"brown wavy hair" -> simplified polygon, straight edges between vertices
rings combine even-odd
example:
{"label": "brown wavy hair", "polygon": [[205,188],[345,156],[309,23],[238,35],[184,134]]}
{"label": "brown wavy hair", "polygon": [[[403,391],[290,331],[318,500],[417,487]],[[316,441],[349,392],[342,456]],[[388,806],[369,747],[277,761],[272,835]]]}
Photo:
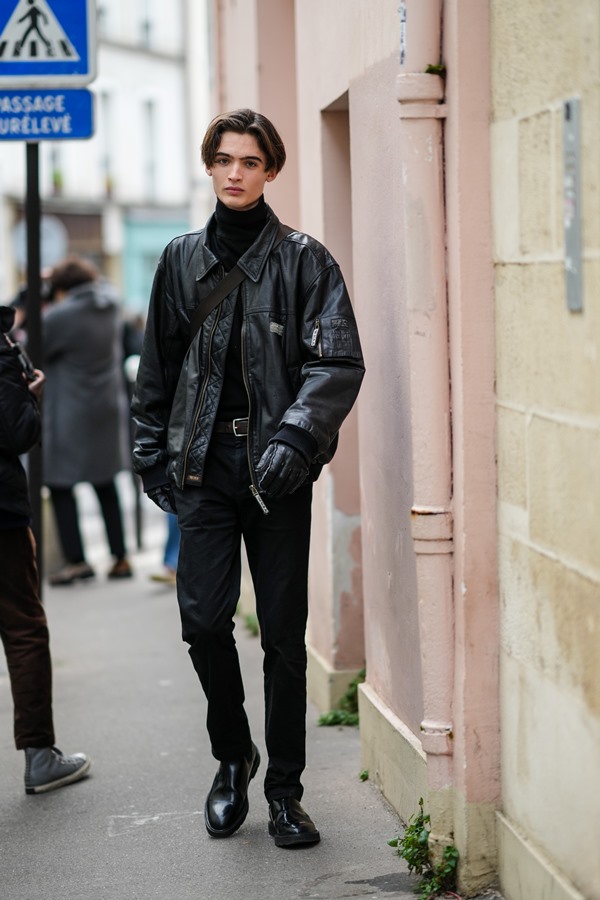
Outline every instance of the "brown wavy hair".
{"label": "brown wavy hair", "polygon": [[219,114],[210,122],[204,137],[201,148],[202,161],[208,169],[214,165],[221,142],[223,133],[229,131],[241,134],[247,133],[254,136],[266,160],[265,170],[277,174],[284,166],[286,159],[286,151],[282,140],[274,125],[265,116],[250,109],[239,109],[231,112]]}

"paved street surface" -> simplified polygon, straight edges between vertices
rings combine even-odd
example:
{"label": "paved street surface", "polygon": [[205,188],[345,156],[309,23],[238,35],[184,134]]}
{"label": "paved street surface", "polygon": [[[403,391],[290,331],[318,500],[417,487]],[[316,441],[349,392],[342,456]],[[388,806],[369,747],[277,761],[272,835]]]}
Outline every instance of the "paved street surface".
{"label": "paved street surface", "polygon": [[[226,841],[208,838],[201,811],[217,765],[211,757],[204,726],[205,702],[181,637],[174,588],[152,584],[147,575],[160,568],[166,520],[144,497],[144,550],[132,554],[136,577],[124,582],[107,582],[108,553],[92,500],[84,502],[84,531],[98,578],[82,586],[44,589],[54,664],[55,720],[58,746],[67,753],[83,750],[93,758],[92,776],[82,782],[39,796],[26,796],[23,789],[24,754],[16,752],[12,740],[12,707],[4,657],[0,651],[0,897],[5,900],[279,900],[290,898],[412,898],[415,880],[387,841],[399,833],[399,820],[371,782],[361,782],[358,730],[318,727],[316,709],[308,712],[308,761],[303,802],[322,832],[321,844],[293,851],[276,848],[267,831],[267,807],[262,792],[263,763],[250,789],[250,814],[240,831]],[[250,635],[240,620],[236,632],[246,684],[247,705],[255,739],[264,758],[261,652],[258,639]]]}

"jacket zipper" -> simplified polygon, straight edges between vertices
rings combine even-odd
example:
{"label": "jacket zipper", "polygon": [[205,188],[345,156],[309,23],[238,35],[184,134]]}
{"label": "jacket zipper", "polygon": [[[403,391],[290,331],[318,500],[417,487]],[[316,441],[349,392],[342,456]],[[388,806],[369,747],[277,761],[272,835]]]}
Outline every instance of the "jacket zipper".
{"label": "jacket zipper", "polygon": [[317,347],[319,357],[322,357],[321,328],[320,318],[316,318],[311,338],[311,348]]}
{"label": "jacket zipper", "polygon": [[247,376],[246,365],[245,338],[246,327],[244,319],[242,322],[241,346],[242,352],[242,374],[248,398],[248,419],[247,452],[247,457],[249,470],[251,477],[250,491],[262,510],[263,514],[268,515],[269,510],[261,496],[255,481],[255,476],[254,469],[252,464],[250,448],[251,433],[252,407],[251,395]]}
{"label": "jacket zipper", "polygon": [[196,431],[198,421],[202,407],[207,388],[211,370],[211,352],[212,342],[220,316],[220,310],[219,310],[210,332],[208,343],[208,362],[207,369],[201,389],[199,400],[196,407],[189,439],[185,450],[182,477],[182,487],[185,483],[189,451]]}

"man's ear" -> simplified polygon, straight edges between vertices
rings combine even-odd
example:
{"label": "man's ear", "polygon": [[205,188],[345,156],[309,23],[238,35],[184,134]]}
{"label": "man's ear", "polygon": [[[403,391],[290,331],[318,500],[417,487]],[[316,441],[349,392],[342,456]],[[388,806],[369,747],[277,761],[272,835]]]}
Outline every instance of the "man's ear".
{"label": "man's ear", "polygon": [[205,166],[205,171],[206,173],[209,177],[212,176],[212,168],[207,166]]}
{"label": "man's ear", "polygon": [[267,172],[266,181],[269,182],[273,181],[276,177],[278,173],[275,169],[274,169]]}

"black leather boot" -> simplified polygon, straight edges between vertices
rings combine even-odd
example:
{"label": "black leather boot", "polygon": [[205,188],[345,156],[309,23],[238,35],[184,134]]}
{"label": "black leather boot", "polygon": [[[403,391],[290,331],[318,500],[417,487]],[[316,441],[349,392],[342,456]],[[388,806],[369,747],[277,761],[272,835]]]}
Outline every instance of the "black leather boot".
{"label": "black leather boot", "polygon": [[204,813],[206,829],[211,836],[217,838],[229,837],[242,825],[248,813],[249,805],[247,796],[249,783],[256,773],[260,760],[258,748],[253,744],[250,758],[227,762],[221,762],[206,800]]}
{"label": "black leather boot", "polygon": [[320,839],[320,834],[309,816],[296,798],[283,798],[279,800],[274,800],[269,803],[269,833],[274,839],[276,846],[285,847],[317,843]]}

